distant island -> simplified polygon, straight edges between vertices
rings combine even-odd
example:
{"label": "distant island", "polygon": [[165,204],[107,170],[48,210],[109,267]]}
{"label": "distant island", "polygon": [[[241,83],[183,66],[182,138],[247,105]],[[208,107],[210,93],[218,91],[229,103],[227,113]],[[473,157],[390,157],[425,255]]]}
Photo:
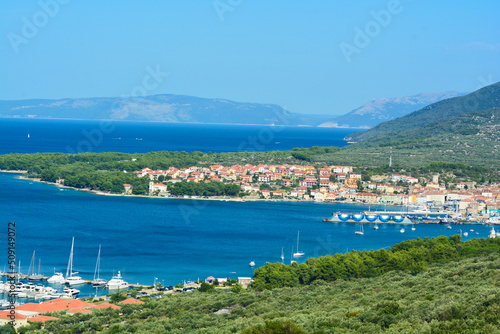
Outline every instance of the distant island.
{"label": "distant island", "polygon": [[136,97],[109,97],[87,98],[46,99],[12,100],[0,100],[0,117],[56,119],[113,120],[188,123],[284,126],[313,126],[360,129],[365,129],[375,126],[381,122],[397,118],[435,102],[462,94],[455,92],[430,93],[398,98],[382,99],[376,99],[342,116],[293,113],[276,104],[248,103],[216,98],[212,99],[181,95],[165,94]]}

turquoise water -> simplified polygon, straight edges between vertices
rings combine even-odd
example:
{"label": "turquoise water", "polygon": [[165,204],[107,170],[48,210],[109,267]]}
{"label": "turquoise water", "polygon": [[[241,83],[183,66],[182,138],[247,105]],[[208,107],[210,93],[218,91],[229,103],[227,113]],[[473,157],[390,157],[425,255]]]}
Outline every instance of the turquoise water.
{"label": "turquoise water", "polygon": [[[155,278],[169,285],[209,276],[222,277],[252,276],[253,271],[248,265],[250,261],[255,261],[257,267],[269,262],[279,262],[283,246],[286,264],[290,262],[292,247],[296,247],[297,232],[300,231],[300,250],[306,253],[299,263],[310,257],[354,250],[386,248],[403,240],[429,236],[450,235],[457,233],[458,226],[450,230],[441,225],[424,224],[416,225],[416,231],[406,228],[406,233],[399,233],[400,226],[381,225],[378,231],[365,226],[364,236],[354,235],[357,225],[346,223],[338,224],[323,222],[322,218],[331,216],[332,211],[354,211],[368,209],[360,205],[293,202],[235,202],[113,197],[93,195],[88,193],[71,190],[60,191],[58,187],[14,178],[14,174],[0,173],[0,210],[3,227],[0,236],[0,254],[6,254],[7,226],[8,221],[15,221],[17,228],[16,255],[21,262],[21,272],[27,272],[33,250],[41,260],[43,274],[51,275],[53,270],[65,272],[73,235],[75,239],[74,260],[75,268],[85,279],[92,279],[99,245],[102,244],[101,259],[101,276],[108,279],[119,270],[129,283],[152,284]],[[489,232],[488,226],[460,226],[464,230],[474,229],[466,239],[476,237],[486,237]]]}

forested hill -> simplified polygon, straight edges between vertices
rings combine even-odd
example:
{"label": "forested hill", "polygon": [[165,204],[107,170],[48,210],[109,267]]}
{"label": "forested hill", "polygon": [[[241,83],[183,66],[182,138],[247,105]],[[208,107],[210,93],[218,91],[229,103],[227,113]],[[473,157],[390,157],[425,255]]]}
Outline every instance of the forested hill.
{"label": "forested hill", "polygon": [[379,136],[391,134],[419,127],[435,122],[439,120],[457,116],[461,114],[500,107],[500,82],[479,89],[467,95],[448,99],[432,104],[424,108],[397,119],[382,123],[367,131],[354,133],[347,138],[358,143]]}
{"label": "forested hill", "polygon": [[453,117],[439,120],[429,124],[416,128],[380,136],[355,144],[347,146],[336,152],[317,155],[311,158],[315,161],[336,161],[349,164],[358,164],[366,166],[379,166],[388,165],[390,152],[392,149],[392,163],[403,167],[420,166],[436,162],[463,163],[473,166],[482,166],[500,170],[500,107],[486,110],[466,113]]}
{"label": "forested hill", "polygon": [[[355,252],[310,259],[301,264],[294,263],[288,266],[279,263],[269,264],[256,270],[254,285],[247,290],[229,280],[230,285],[220,289],[204,283],[199,290],[187,293],[168,293],[159,298],[140,298],[145,304],[133,305],[121,305],[121,310],[96,309],[91,313],[68,314],[64,311],[48,314],[61,319],[43,324],[34,322],[20,329],[18,333],[132,333],[136,334],[165,333],[211,333],[215,334],[236,333],[250,334],[279,333],[297,334],[310,333],[322,334],[331,333],[498,333],[500,326],[500,297],[499,293],[500,263],[500,239],[474,239],[463,243],[457,235],[449,238],[443,237],[413,240],[400,243],[387,250]],[[111,295],[111,304],[123,299],[127,292]]]}
{"label": "forested hill", "polygon": [[[461,137],[463,143],[467,141],[466,137],[470,136],[471,144],[477,143],[482,146],[489,145],[488,143],[493,143],[490,149],[495,149],[495,145],[500,145],[500,107],[486,110],[462,114],[458,116],[444,119],[417,128],[377,137],[371,140],[359,143],[359,147],[386,146],[397,145],[405,141],[409,142],[411,141],[415,142],[422,139],[428,139],[433,137],[437,137],[444,141],[453,141]],[[491,152],[500,156],[500,151]]]}

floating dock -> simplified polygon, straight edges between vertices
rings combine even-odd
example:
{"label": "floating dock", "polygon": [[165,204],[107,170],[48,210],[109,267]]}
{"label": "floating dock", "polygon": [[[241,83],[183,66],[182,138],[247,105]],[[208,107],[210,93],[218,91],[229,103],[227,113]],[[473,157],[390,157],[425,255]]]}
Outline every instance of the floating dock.
{"label": "floating dock", "polygon": [[345,223],[354,223],[395,224],[414,224],[411,220],[400,212],[396,212],[392,214],[385,212],[378,214],[374,212],[364,213],[360,213],[334,212],[330,219],[326,218],[322,221]]}

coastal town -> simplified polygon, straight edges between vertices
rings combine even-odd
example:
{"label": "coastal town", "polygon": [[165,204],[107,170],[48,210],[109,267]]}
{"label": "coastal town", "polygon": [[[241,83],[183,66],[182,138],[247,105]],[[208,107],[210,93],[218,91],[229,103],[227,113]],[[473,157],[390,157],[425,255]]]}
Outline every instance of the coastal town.
{"label": "coastal town", "polygon": [[[439,174],[419,178],[398,174],[376,175],[365,177],[359,172],[355,172],[353,166],[324,166],[317,168],[310,165],[250,165],[252,164],[225,166],[217,164],[206,167],[192,167],[180,169],[173,167],[163,170],[154,170],[147,168],[134,172],[139,178],[149,178],[149,195],[164,197],[177,197],[199,199],[204,197],[197,195],[173,195],[170,190],[174,184],[185,182],[202,183],[220,182],[239,186],[239,200],[295,200],[325,202],[348,202],[372,205],[393,205],[421,207],[432,205],[452,205],[454,211],[464,217],[472,215],[486,216],[500,209],[500,184],[479,184],[473,181],[449,182],[441,182]],[[125,194],[132,194],[132,185],[124,184]]]}

